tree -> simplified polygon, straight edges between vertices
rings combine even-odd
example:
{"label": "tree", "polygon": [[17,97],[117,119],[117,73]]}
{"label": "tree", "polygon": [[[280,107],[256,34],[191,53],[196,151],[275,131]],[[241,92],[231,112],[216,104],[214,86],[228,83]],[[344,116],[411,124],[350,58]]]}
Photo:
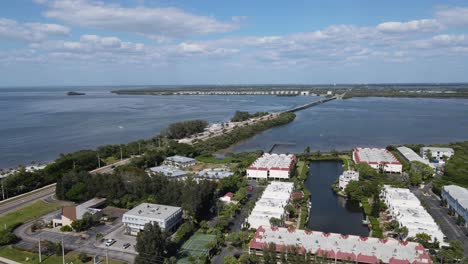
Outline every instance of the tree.
{"label": "tree", "polygon": [[308,145],[306,148],[305,146],[304,153],[305,154],[307,154],[307,156],[310,152],[310,148]]}
{"label": "tree", "polygon": [[464,254],[464,251],[462,242],[458,241],[449,241],[450,247],[446,248],[444,248],[440,251],[439,256],[443,258],[443,262],[446,263],[457,261],[463,258]]}
{"label": "tree", "polygon": [[162,232],[158,224],[153,224],[149,223],[145,225],[144,230],[140,231],[137,236],[137,240],[135,248],[138,253],[137,257],[135,259],[135,264],[145,264],[149,262],[155,263],[160,261],[164,257],[164,253],[166,249],[167,243],[167,235]]}
{"label": "tree", "polygon": [[427,149],[424,153],[424,154],[426,158],[427,159],[431,161],[432,159],[432,151],[429,149]]}
{"label": "tree", "polygon": [[89,261],[90,259],[90,257],[84,252],[80,252],[78,255],[78,259],[83,263],[85,263]]}
{"label": "tree", "polygon": [[413,186],[417,186],[421,184],[422,182],[422,178],[421,174],[414,172],[411,171],[409,174],[409,183]]}
{"label": "tree", "polygon": [[290,218],[291,218],[295,217],[296,213],[296,211],[294,207],[295,206],[293,206],[290,204],[289,204],[285,206],[285,211],[288,213],[289,217]]}
{"label": "tree", "polygon": [[350,200],[356,201],[360,201],[365,196],[363,192],[362,185],[359,181],[352,181],[350,182],[349,182],[345,189],[347,196]]}
{"label": "tree", "polygon": [[268,221],[270,221],[270,225],[273,226],[280,226],[281,224],[281,220],[277,218],[273,217]]}
{"label": "tree", "polygon": [[425,233],[417,233],[415,236],[415,241],[423,245],[424,247],[429,248],[430,246],[431,236],[429,234]]}

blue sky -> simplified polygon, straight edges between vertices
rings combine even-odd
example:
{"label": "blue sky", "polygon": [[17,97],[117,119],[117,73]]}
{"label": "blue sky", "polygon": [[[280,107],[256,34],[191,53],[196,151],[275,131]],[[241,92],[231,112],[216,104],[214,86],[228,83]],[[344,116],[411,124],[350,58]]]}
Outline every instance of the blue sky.
{"label": "blue sky", "polygon": [[17,0],[13,1],[0,1],[0,86],[89,85],[212,84],[294,83],[310,84],[325,83],[440,82],[468,82],[468,2],[459,0],[445,1],[424,0],[400,1],[351,0],[305,1],[241,1],[123,0]]}

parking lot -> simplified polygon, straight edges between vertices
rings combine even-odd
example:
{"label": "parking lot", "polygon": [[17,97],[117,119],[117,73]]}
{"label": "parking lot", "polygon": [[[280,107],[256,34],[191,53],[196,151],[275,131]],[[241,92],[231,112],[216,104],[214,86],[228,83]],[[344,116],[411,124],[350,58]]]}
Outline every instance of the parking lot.
{"label": "parking lot", "polygon": [[[100,248],[104,248],[106,249],[124,252],[133,254],[137,254],[136,253],[134,246],[136,245],[136,237],[124,234],[124,227],[122,224],[121,226],[110,233],[104,237],[104,239],[96,242],[95,245],[96,246]],[[115,239],[116,241],[115,243],[108,247],[105,244],[105,243],[107,239]],[[123,245],[127,243],[131,244],[128,248],[124,249]]]}

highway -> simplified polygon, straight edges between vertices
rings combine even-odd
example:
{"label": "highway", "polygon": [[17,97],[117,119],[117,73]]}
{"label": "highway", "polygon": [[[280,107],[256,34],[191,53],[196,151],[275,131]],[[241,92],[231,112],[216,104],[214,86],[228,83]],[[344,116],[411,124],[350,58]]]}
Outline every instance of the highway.
{"label": "highway", "polygon": [[127,158],[109,165],[98,168],[89,172],[92,174],[111,174],[116,167],[123,165],[129,164],[131,160],[131,158]]}
{"label": "highway", "polygon": [[44,190],[34,191],[31,193],[23,195],[19,197],[13,198],[13,200],[0,203],[0,215],[8,213],[8,212],[16,210],[33,202],[42,199],[51,199],[52,197],[55,193],[55,183],[54,185],[43,189]]}

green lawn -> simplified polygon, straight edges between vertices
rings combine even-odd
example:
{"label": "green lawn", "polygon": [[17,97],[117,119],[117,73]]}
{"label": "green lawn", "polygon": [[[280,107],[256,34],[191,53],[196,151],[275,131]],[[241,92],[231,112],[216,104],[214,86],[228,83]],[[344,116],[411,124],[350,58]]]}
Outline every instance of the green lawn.
{"label": "green lawn", "polygon": [[[6,246],[1,248],[0,249],[0,256],[9,259],[13,260],[17,262],[28,264],[39,263],[39,258],[37,253],[34,253],[17,249],[11,246]],[[83,264],[78,258],[78,252],[68,252],[65,256],[66,263]],[[62,257],[53,255],[54,256],[43,256],[42,263],[47,264],[51,264],[62,263]],[[109,263],[114,264],[121,264],[122,262],[117,261],[113,260],[109,260]],[[93,263],[90,257],[90,261],[85,263]]]}
{"label": "green lawn", "polygon": [[49,203],[42,200],[38,201],[13,212],[0,216],[0,226],[3,228],[6,223],[7,228],[15,225],[20,223],[24,223],[33,219],[51,212],[58,209],[61,205]]}

